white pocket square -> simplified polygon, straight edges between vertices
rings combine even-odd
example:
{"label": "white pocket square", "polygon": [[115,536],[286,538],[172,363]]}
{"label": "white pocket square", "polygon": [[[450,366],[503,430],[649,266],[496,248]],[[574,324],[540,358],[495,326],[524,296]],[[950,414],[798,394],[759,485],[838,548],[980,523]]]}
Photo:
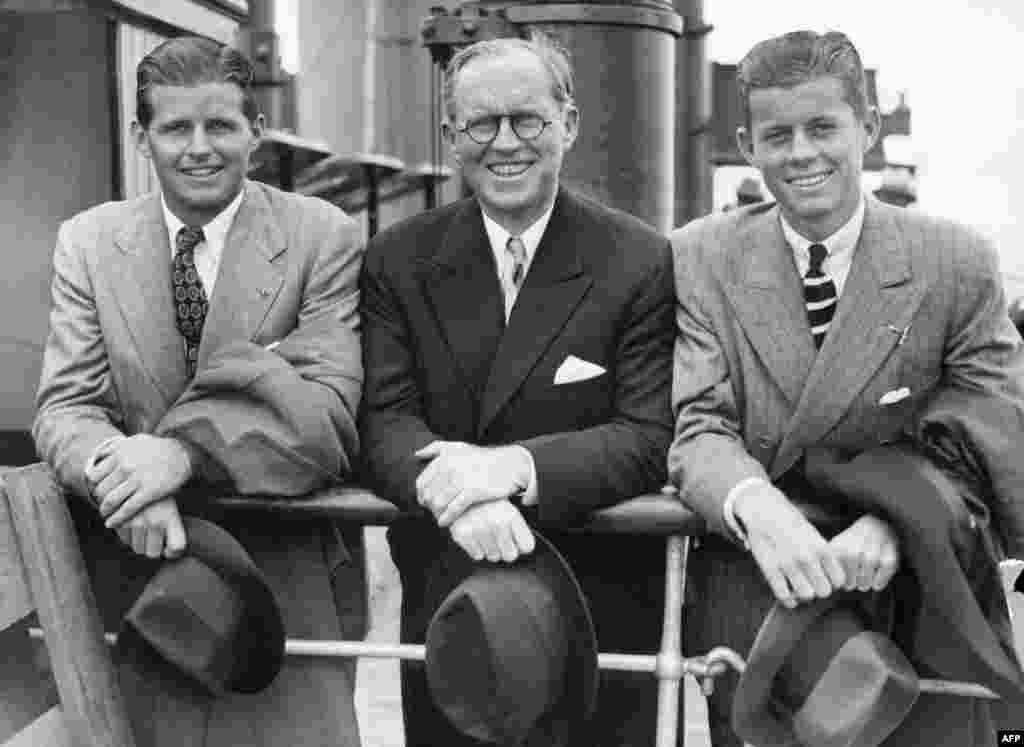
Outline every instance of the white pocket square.
{"label": "white pocket square", "polygon": [[878,404],[884,406],[897,403],[910,396],[910,390],[906,387],[902,387],[887,392],[880,397]]}
{"label": "white pocket square", "polygon": [[554,385],[558,385],[577,382],[597,377],[605,373],[606,369],[601,366],[574,356],[570,354],[558,368],[554,377]]}

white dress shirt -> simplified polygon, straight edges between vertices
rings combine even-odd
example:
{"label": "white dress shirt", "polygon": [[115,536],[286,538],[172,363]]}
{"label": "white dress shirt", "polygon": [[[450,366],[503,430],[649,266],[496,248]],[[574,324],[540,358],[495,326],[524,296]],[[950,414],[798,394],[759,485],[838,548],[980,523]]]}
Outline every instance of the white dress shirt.
{"label": "white dress shirt", "polygon": [[[519,291],[512,281],[514,261],[507,247],[508,240],[513,235],[482,211],[485,229],[495,258],[498,275],[504,296],[505,319],[507,323]],[[534,256],[548,224],[553,210],[553,202],[550,208],[536,221],[519,235],[525,249],[525,258],[521,283],[524,283]]]}
{"label": "white dress shirt", "polygon": [[795,230],[780,213],[780,222],[786,240],[793,252],[799,274],[802,278],[808,271],[810,260],[809,247],[814,243],[824,244],[828,253],[823,263],[823,271],[831,277],[836,287],[837,299],[841,295],[852,264],[854,252],[862,230],[865,213],[865,200],[862,196],[854,213],[846,223],[830,236],[819,242],[811,241]]}
{"label": "white dress shirt", "polygon": [[[482,209],[484,225],[493,253],[504,298],[505,320],[508,321],[518,295],[518,290],[512,280],[514,261],[507,247],[508,240],[513,235],[495,221]],[[525,249],[525,258],[521,284],[525,282],[526,277],[553,211],[554,202],[541,217],[519,235]],[[528,457],[530,473],[528,479],[527,486],[522,495],[522,504],[535,506],[538,500],[536,468],[532,454],[524,447],[518,446]]]}
{"label": "white dress shirt", "polygon": [[[794,229],[780,212],[780,222],[785,238],[793,253],[797,269],[802,278],[807,272],[810,262],[809,247],[814,243],[824,244],[828,253],[823,263],[823,271],[832,278],[836,288],[837,302],[841,295],[852,265],[855,250],[862,231],[865,214],[865,200],[862,194],[852,217],[833,234],[818,243],[808,239]],[[727,525],[746,547],[746,535],[736,518],[733,509],[734,504],[740,493],[768,482],[762,477],[749,477],[740,481],[730,489],[723,506],[723,517]]]}
{"label": "white dress shirt", "polygon": [[[203,226],[204,241],[197,244],[193,252],[196,267],[208,299],[212,298],[213,289],[219,272],[219,268],[228,233],[244,197],[245,191],[244,186],[235,198],[216,216]],[[185,225],[169,208],[163,196],[160,197],[169,238],[170,254],[172,261],[176,251],[177,232]]]}

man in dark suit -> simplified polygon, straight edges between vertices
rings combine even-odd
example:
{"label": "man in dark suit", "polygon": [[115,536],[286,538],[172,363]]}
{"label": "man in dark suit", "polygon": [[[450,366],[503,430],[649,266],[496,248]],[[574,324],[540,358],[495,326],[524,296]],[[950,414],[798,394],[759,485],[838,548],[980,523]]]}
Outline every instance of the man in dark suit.
{"label": "man in dark suit", "polygon": [[[349,477],[358,453],[356,418],[362,380],[358,318],[358,280],[363,248],[357,224],[331,205],[244,180],[250,155],[258,145],[264,123],[250,94],[251,65],[240,52],[208,39],[183,36],[158,46],[138,64],[137,118],[131,129],[139,149],[153,163],[162,192],[99,206],[73,217],[61,227],[54,256],[53,302],[33,432],[40,454],[53,466],[80,521],[83,546],[107,629],[112,631],[163,559],[179,556],[188,546],[181,513],[210,513],[206,499],[213,491],[296,495]],[[258,694],[217,697],[121,660],[122,682],[139,745],[359,745],[353,702],[354,664],[290,658],[270,688]],[[235,513],[214,518],[239,539],[266,576],[282,610],[286,631],[292,638],[359,638],[365,633],[365,587],[358,527],[345,544],[341,527],[328,520],[278,520]]]}
{"label": "man in dark suit", "polygon": [[[403,585],[402,639],[422,642],[430,616],[451,584],[435,560],[446,542],[454,541],[473,559],[507,563],[534,549],[529,523],[564,529],[596,509],[662,487],[664,454],[671,434],[669,407],[673,294],[667,241],[641,222],[559,187],[559,167],[579,131],[568,58],[551,41],[539,36],[531,41],[508,39],[478,43],[454,56],[444,88],[448,116],[443,131],[475,197],[423,214],[379,234],[369,245],[363,276],[364,363],[367,373],[362,430],[368,472],[380,493],[415,516],[390,530],[389,539]],[[638,537],[599,538],[552,531],[550,536],[572,564],[592,605],[601,650],[653,650],[658,645],[662,544]],[[602,675],[597,717],[585,745],[650,745],[653,740],[655,689],[650,676]],[[421,666],[408,664],[403,667],[403,702],[408,745],[478,745],[455,732],[431,704]]]}
{"label": "man in dark suit", "polygon": [[[868,103],[863,66],[853,44],[841,33],[795,32],[757,44],[739,65],[738,77],[746,121],[737,134],[742,153],[760,172],[775,201],[697,220],[672,234],[679,308],[673,389],[676,435],[669,454],[669,473],[683,500],[704,516],[711,531],[691,562],[690,585],[698,605],[687,626],[690,650],[698,652],[720,643],[746,654],[765,614],[776,600],[789,607],[842,590],[880,591],[888,586],[902,559],[896,534],[884,520],[870,514],[842,523],[843,505],[824,506],[806,480],[813,447],[827,447],[849,456],[897,438],[913,425],[917,408],[939,387],[962,388],[1024,415],[1024,361],[1020,339],[1009,320],[994,248],[976,232],[956,223],[884,204],[862,193],[862,158],[879,134],[879,115]],[[728,724],[733,681],[723,680],[708,703],[714,746],[739,745]],[[823,528],[838,523],[850,525],[837,533]]]}

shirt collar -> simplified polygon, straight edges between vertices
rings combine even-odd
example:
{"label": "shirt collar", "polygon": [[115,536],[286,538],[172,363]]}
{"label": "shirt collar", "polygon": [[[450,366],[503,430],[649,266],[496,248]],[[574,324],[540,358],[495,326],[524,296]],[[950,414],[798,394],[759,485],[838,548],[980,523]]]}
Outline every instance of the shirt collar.
{"label": "shirt collar", "polygon": [[[553,212],[554,201],[551,206],[532,224],[518,236],[524,244],[527,265],[530,262],[542,238]],[[505,252],[508,240],[513,235],[487,215],[486,211],[481,209],[486,233],[496,256],[501,256],[498,252]]]}
{"label": "shirt collar", "polygon": [[[224,245],[235,216],[239,209],[245,194],[244,185],[236,197],[219,213],[211,220],[202,227],[206,243],[218,246]],[[169,241],[172,253],[175,251],[177,235],[181,228],[186,225],[170,210],[162,193],[161,195],[161,203],[166,226],[168,231]]]}
{"label": "shirt collar", "polygon": [[811,241],[798,232],[791,225],[780,211],[780,222],[786,241],[798,256],[809,257],[809,248],[811,244],[816,243],[824,244],[831,258],[839,254],[852,253],[860,236],[865,216],[865,199],[861,193],[857,207],[849,220],[835,232],[820,242]]}

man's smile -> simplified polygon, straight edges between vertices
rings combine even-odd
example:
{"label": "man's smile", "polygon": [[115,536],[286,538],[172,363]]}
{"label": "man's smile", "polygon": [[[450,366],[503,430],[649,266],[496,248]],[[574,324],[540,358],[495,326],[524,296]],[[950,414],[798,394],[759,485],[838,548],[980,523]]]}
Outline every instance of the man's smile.
{"label": "man's smile", "polygon": [[201,167],[189,167],[180,169],[181,172],[187,176],[194,178],[203,179],[212,177],[224,170],[222,166],[203,166]]}
{"label": "man's smile", "polygon": [[508,162],[494,163],[487,166],[488,170],[493,174],[499,177],[511,178],[519,176],[526,172],[533,163],[529,161],[518,161],[514,162]]}
{"label": "man's smile", "polygon": [[833,169],[813,174],[791,177],[786,180],[788,184],[799,189],[805,189],[809,190],[814,189],[826,183],[831,176],[835,173]]}

